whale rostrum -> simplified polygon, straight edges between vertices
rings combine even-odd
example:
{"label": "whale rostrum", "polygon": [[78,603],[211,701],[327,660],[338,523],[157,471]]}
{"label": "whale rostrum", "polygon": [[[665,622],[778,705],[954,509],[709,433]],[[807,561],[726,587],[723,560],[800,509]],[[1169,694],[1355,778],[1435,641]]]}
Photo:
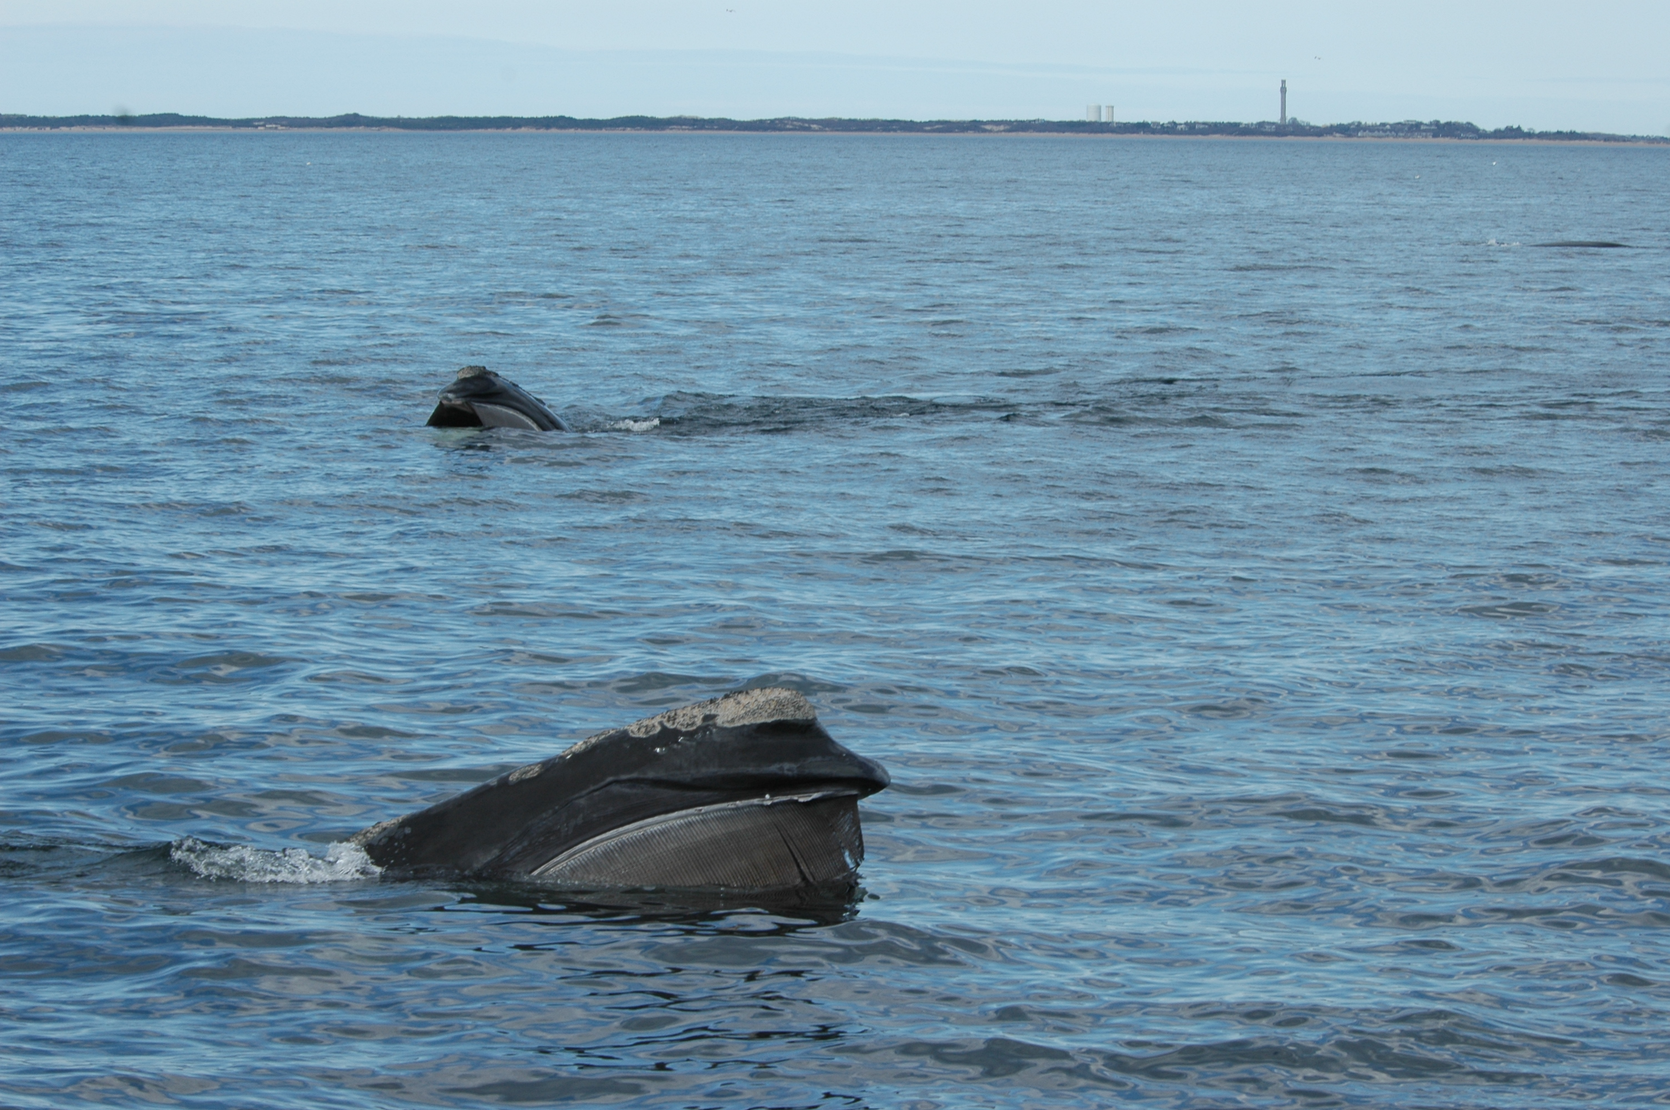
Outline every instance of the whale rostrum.
{"label": "whale rostrum", "polygon": [[568,431],[568,425],[542,402],[513,383],[485,367],[473,365],[460,368],[454,381],[440,391],[435,409],[427,422],[429,427],[500,427],[548,431]]}
{"label": "whale rostrum", "polygon": [[350,838],[390,874],[522,880],[584,890],[648,889],[774,891],[851,885],[864,852],[857,802],[889,784],[885,769],[834,742],[803,695],[782,687],[742,691],[669,711],[581,741],[553,758],[521,767],[414,814],[372,826]]}

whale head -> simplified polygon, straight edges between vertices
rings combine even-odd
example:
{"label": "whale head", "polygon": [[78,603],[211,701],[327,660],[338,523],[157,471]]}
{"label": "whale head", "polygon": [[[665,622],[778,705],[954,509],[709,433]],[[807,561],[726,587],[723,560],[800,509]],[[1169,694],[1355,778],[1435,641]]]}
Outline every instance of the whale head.
{"label": "whale head", "polygon": [[799,692],[763,687],[675,709],[581,741],[555,756],[524,766],[424,810],[370,827],[352,838],[376,864],[399,876],[450,875],[492,880],[516,880],[580,890],[832,891],[850,889],[864,853],[857,802],[889,784],[883,767],[840,746],[820,725],[812,706]]}
{"label": "whale head", "polygon": [[437,404],[427,423],[430,427],[502,427],[546,431],[567,431],[567,425],[542,402],[513,383],[483,366],[472,365],[460,368],[454,381],[440,391]]}

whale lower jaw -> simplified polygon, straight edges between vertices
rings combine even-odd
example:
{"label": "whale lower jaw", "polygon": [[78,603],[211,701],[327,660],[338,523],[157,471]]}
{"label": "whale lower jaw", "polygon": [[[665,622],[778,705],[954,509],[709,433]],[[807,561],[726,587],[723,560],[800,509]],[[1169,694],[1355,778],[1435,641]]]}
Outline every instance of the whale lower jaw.
{"label": "whale lower jaw", "polygon": [[505,406],[476,402],[471,405],[478,419],[483,427],[496,427],[515,428],[527,430],[539,430],[539,425],[527,415]]}
{"label": "whale lower jaw", "polygon": [[481,402],[460,402],[444,399],[437,405],[428,422],[429,427],[487,428],[499,427],[527,430],[540,430],[540,426],[530,417],[509,407]]}
{"label": "whale lower jaw", "polygon": [[802,793],[759,797],[681,810],[624,825],[572,847],[532,871],[530,877],[549,884],[582,889],[694,888],[756,891],[808,887],[825,888],[853,882],[864,852],[855,791],[824,790]]}

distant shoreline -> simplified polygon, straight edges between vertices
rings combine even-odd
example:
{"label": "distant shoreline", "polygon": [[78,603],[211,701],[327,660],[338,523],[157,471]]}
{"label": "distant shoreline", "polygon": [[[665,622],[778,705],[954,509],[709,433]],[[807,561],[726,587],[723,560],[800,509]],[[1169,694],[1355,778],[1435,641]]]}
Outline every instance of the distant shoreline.
{"label": "distant shoreline", "polygon": [[[1465,139],[1441,136],[1263,135],[1205,134],[1129,132],[1081,137],[1159,141],[1194,139],[1237,142],[1282,139],[1310,142],[1415,143],[1506,145],[1670,146],[1670,139],[1654,136],[1593,136],[1559,137],[1531,133],[1522,138],[1494,138]],[[289,131],[328,134],[370,133],[405,134],[435,133],[469,135],[494,134],[538,135],[561,134],[660,134],[711,135],[867,134],[904,138],[917,136],[1019,138],[1058,135],[1062,132],[1015,130],[983,133],[979,132],[835,131],[810,132],[785,130],[704,128],[700,130],[672,128],[658,129],[601,127],[581,129],[530,128],[454,128],[430,130],[388,127],[316,127]],[[258,134],[281,133],[279,129],[264,131],[248,128],[217,126],[76,126],[44,128],[0,124],[0,134],[45,133],[70,134]]]}
{"label": "distant shoreline", "polygon": [[352,114],[321,118],[278,116],[231,119],[158,113],[141,115],[87,115],[56,117],[0,114],[0,131],[101,132],[281,132],[285,131],[488,132],[608,132],[990,135],[1064,135],[1104,137],[1373,140],[1670,145],[1670,138],[1573,131],[1532,131],[1514,127],[1486,130],[1464,121],[1414,121],[1315,125],[1306,123],[1181,121],[1116,123],[1040,120],[967,120],[807,119],[795,117],[738,121],[724,118],[631,116],[600,120],[571,117],[374,117]]}

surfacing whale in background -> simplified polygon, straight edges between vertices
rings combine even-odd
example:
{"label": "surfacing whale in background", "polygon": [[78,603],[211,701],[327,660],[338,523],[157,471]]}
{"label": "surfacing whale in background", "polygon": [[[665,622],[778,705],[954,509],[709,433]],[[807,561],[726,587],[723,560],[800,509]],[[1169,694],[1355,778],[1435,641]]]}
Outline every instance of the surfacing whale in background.
{"label": "surfacing whale in background", "polygon": [[864,853],[857,802],[890,783],[883,767],[842,747],[821,727],[808,700],[787,688],[767,688],[736,693],[676,709],[582,741],[553,758],[522,767],[415,814],[375,825],[350,838],[377,864],[396,876],[440,875],[528,881],[581,890],[658,889],[748,891],[830,890],[852,885]]}
{"label": "surfacing whale in background", "polygon": [[440,392],[437,405],[426,424],[433,427],[502,427],[549,431],[568,431],[567,425],[542,402],[513,383],[482,366],[465,366],[458,371],[456,379]]}

